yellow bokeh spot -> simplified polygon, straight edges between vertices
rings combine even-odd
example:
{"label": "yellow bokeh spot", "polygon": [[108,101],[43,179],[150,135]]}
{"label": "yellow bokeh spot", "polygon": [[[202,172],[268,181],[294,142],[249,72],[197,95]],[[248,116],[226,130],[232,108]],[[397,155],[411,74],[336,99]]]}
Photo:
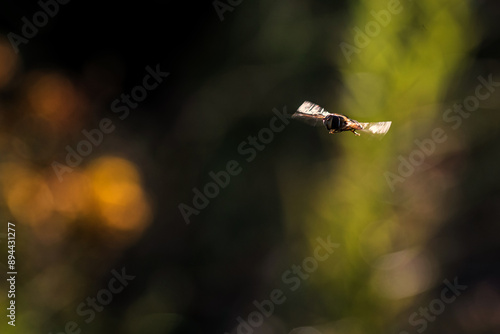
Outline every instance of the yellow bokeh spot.
{"label": "yellow bokeh spot", "polygon": [[43,178],[37,173],[22,165],[13,163],[4,164],[0,167],[0,171],[2,176],[3,191],[6,198],[8,207],[15,219],[33,226],[42,222],[51,217],[54,207],[54,203],[51,191]]}
{"label": "yellow bokeh spot", "polygon": [[143,230],[150,220],[151,214],[151,209],[145,194],[140,183],[140,176],[135,166],[125,159],[114,157],[104,157],[97,160],[89,166],[88,171],[91,182],[91,186],[95,202],[100,216],[109,227],[121,230],[128,230],[134,231]]}

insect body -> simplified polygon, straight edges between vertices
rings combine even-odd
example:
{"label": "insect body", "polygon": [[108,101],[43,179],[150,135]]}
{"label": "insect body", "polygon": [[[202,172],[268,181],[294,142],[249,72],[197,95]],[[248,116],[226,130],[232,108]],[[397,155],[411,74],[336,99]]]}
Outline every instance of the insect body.
{"label": "insect body", "polygon": [[292,118],[297,118],[311,125],[316,126],[322,123],[330,133],[336,133],[346,131],[352,131],[357,136],[361,135],[355,131],[358,131],[378,135],[385,135],[388,131],[392,122],[377,122],[361,123],[346,116],[339,114],[327,112],[320,106],[308,101],[305,101],[292,116]]}

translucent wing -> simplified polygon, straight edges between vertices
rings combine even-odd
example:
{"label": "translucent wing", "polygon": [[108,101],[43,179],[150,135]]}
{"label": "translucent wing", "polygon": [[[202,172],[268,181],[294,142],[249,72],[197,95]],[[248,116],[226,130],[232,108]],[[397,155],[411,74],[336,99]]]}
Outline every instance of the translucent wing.
{"label": "translucent wing", "polygon": [[306,100],[297,110],[292,116],[292,118],[298,119],[305,122],[310,125],[315,126],[323,124],[323,119],[327,116],[331,114],[326,111],[320,106]]}
{"label": "translucent wing", "polygon": [[344,120],[344,125],[340,126],[340,122],[336,127],[332,124],[324,124],[330,132],[355,131],[363,132],[363,133],[375,136],[379,138],[383,137],[390,129],[392,122],[374,122],[360,123],[354,120],[352,120],[343,115],[328,112],[323,108],[318,105],[308,101],[305,101],[292,116],[292,118],[298,119],[314,126],[323,125],[323,121],[326,117],[334,115],[328,119],[333,120],[335,115],[336,117]]}
{"label": "translucent wing", "polygon": [[363,128],[356,131],[358,131],[371,134],[380,137],[384,136],[389,130],[391,126],[392,122],[388,121],[389,122],[377,122],[363,123],[359,123],[362,127]]}

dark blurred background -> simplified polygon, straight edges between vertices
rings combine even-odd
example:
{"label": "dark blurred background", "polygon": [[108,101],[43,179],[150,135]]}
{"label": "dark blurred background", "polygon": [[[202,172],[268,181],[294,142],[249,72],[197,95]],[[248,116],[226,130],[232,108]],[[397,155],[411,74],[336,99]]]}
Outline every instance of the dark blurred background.
{"label": "dark blurred background", "polygon": [[[31,1],[5,1],[0,4],[0,207],[2,220],[0,268],[7,278],[7,222],[16,223],[16,327],[10,326],[4,309],[1,333],[336,333],[500,333],[500,174],[500,66],[500,5],[495,1],[404,0],[344,1],[145,1],[133,3]],[[287,118],[305,99],[360,121],[393,121],[391,130],[382,140],[344,133],[334,135]],[[0,285],[0,304],[7,308],[9,286],[5,278]],[[150,91],[140,87],[153,84],[156,71],[158,82]]]}

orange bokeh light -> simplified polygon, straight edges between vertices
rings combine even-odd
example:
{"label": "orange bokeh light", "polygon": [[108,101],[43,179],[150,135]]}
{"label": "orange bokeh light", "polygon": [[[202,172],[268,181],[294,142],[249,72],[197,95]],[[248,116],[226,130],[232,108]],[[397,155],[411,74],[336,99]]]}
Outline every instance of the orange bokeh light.
{"label": "orange bokeh light", "polygon": [[100,216],[109,227],[124,231],[141,231],[148,225],[151,218],[151,209],[145,193],[140,183],[140,176],[135,166],[130,162],[124,159],[115,157],[102,157],[92,163],[87,170],[90,179],[95,202]]}

